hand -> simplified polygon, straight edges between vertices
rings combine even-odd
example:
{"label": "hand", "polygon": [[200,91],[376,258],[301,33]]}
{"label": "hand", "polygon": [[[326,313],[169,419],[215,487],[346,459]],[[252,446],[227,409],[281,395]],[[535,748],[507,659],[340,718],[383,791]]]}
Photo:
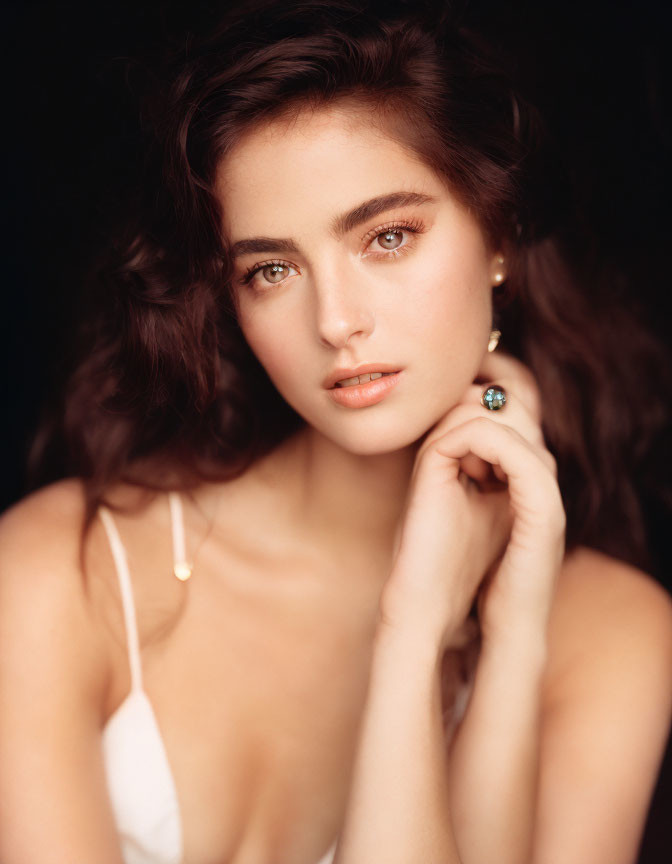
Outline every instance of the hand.
{"label": "hand", "polygon": [[[555,461],[545,446],[542,430],[539,393],[532,373],[517,360],[500,352],[486,355],[476,378],[463,397],[427,435],[417,453],[405,509],[398,532],[392,572],[381,598],[382,621],[397,626],[417,628],[446,648],[464,624],[479,590],[477,604],[483,641],[496,641],[517,634],[545,634],[557,575],[564,555],[565,515],[558,486]],[[501,411],[489,411],[479,403],[483,388],[494,381],[507,392],[507,403]]]}

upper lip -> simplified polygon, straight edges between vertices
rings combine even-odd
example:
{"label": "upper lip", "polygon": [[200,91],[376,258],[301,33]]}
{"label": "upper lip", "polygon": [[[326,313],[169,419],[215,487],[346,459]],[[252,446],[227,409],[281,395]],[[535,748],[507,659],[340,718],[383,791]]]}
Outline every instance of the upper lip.
{"label": "upper lip", "polygon": [[335,370],[326,377],[323,382],[323,386],[327,389],[333,388],[338,381],[373,372],[395,372],[400,371],[400,367],[385,363],[377,363],[365,363],[353,368],[339,368]]}

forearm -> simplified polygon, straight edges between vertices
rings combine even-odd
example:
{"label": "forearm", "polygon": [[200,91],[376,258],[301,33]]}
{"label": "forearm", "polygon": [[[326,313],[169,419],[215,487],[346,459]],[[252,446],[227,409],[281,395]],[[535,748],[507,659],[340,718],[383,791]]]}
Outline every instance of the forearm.
{"label": "forearm", "polygon": [[368,696],[361,727],[346,815],[335,864],[369,864],[374,861],[396,864],[419,862],[426,864],[460,864],[450,820],[445,737],[442,724],[440,686],[440,649],[429,640],[418,639],[408,633],[382,627],[378,631],[373,657]]}
{"label": "forearm", "polygon": [[515,639],[509,644],[483,647],[477,668],[473,691],[465,717],[452,742],[449,767],[451,813],[458,846],[465,864],[528,864],[533,836],[538,774],[540,684],[545,662],[545,640],[541,635]]}
{"label": "forearm", "polygon": [[377,859],[392,864],[421,861],[425,864],[521,864],[528,861],[534,823],[538,765],[540,683],[545,661],[544,637],[517,640],[508,645],[485,647],[480,657],[469,706],[447,759],[441,707],[439,646],[397,630],[381,628],[376,640],[367,703],[363,717],[346,816],[335,864],[363,864]]}

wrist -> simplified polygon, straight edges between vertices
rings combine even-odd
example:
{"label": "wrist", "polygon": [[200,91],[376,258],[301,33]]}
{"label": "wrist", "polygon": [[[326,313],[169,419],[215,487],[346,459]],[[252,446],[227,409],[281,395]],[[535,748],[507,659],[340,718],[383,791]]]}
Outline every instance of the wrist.
{"label": "wrist", "polygon": [[443,655],[443,639],[436,629],[429,626],[423,626],[423,621],[415,622],[409,619],[403,621],[386,618],[381,612],[375,634],[374,643],[374,662],[386,663],[388,659],[395,664],[406,665],[411,669],[417,669],[419,665],[425,668],[440,666],[440,661]]}
{"label": "wrist", "polygon": [[498,665],[514,665],[519,669],[527,668],[541,674],[546,666],[548,654],[547,632],[533,629],[526,630],[513,629],[505,636],[499,636],[496,640],[484,632],[481,644],[481,658],[486,662]]}
{"label": "wrist", "polygon": [[400,597],[399,593],[390,592],[389,585],[381,598],[378,625],[378,637],[382,642],[397,641],[412,643],[422,650],[422,645],[426,651],[441,654],[454,641],[458,640],[465,623],[464,617],[449,609],[444,609],[437,603],[431,604],[420,602],[419,598]]}

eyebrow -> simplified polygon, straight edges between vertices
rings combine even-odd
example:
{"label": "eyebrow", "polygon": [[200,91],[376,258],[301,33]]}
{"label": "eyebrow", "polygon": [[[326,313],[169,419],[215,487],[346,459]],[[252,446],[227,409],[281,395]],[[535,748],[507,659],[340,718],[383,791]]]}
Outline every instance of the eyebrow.
{"label": "eyebrow", "polygon": [[[332,219],[329,230],[333,237],[340,238],[359,225],[384,212],[399,207],[421,205],[427,203],[437,203],[439,199],[435,196],[415,192],[401,191],[372,198],[358,205],[347,212]],[[234,242],[229,250],[229,256],[233,258],[252,253],[284,252],[297,254],[301,252],[295,241],[290,238],[255,237]]]}

